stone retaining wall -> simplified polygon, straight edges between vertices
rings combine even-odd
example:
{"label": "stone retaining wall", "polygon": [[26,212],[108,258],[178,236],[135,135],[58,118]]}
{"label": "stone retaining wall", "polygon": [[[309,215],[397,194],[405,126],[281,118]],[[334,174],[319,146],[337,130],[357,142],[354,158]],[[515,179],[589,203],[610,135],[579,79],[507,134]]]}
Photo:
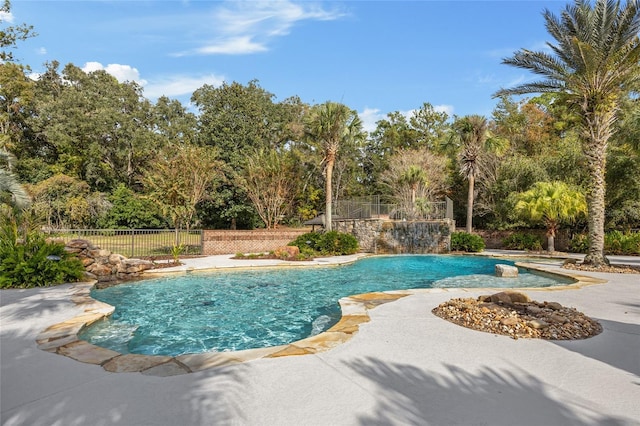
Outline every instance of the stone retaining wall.
{"label": "stone retaining wall", "polygon": [[272,230],[205,230],[203,236],[203,254],[207,255],[269,252],[286,245],[301,235],[311,231],[307,228],[300,228],[302,229]]}
{"label": "stone retaining wall", "polygon": [[140,276],[144,271],[153,267],[152,262],[138,259],[130,259],[120,255],[93,245],[90,241],[82,239],[75,239],[68,242],[65,246],[65,250],[71,253],[75,253],[82,263],[85,268],[87,278],[93,279],[99,282],[106,282],[118,280],[129,280]]}
{"label": "stone retaining wall", "polygon": [[434,221],[392,221],[380,219],[353,219],[349,220],[340,220],[332,222],[334,230],[354,235],[359,242],[361,251],[374,253],[385,254],[413,253],[417,254],[430,253],[445,253],[450,251],[450,245],[451,233],[455,231],[455,222],[449,219]]}

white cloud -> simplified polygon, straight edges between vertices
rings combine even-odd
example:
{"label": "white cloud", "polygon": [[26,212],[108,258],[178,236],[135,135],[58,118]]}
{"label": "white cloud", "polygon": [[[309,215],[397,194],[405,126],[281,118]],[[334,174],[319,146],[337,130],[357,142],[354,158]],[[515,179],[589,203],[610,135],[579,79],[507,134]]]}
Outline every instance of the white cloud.
{"label": "white cloud", "polygon": [[206,84],[216,87],[221,86],[224,81],[224,77],[211,74],[196,77],[188,76],[173,76],[158,80],[154,80],[148,83],[144,88],[144,96],[150,99],[156,99],[162,95],[172,98],[187,95],[191,95],[195,90]]}
{"label": "white cloud", "polygon": [[37,49],[36,52],[39,55],[46,55],[47,53],[47,51],[45,47],[41,47]]}
{"label": "white cloud", "polygon": [[101,70],[105,71],[116,78],[119,82],[134,81],[143,86],[147,83],[141,78],[138,70],[129,65],[115,64],[108,64],[105,68],[100,62],[88,62],[81,68],[84,72],[88,73]]}
{"label": "white cloud", "polygon": [[230,2],[214,10],[207,27],[213,29],[213,33],[208,37],[201,37],[208,40],[200,47],[179,53],[175,56],[194,55],[231,54],[248,54],[266,51],[272,38],[288,35],[295,24],[304,21],[322,21],[335,20],[345,15],[337,10],[326,10],[319,6],[312,3],[297,3],[286,1],[244,1]]}
{"label": "white cloud", "polygon": [[372,132],[377,128],[376,123],[386,117],[386,114],[381,112],[379,109],[365,108],[363,112],[359,112],[358,115],[361,120],[363,124],[363,129],[368,132]]}
{"label": "white cloud", "polygon": [[450,105],[443,104],[441,105],[437,105],[433,106],[434,110],[437,112],[442,112],[446,113],[449,117],[449,118],[453,117],[454,111],[454,106]]}
{"label": "white cloud", "polygon": [[262,52],[267,50],[264,44],[253,42],[249,36],[242,36],[212,43],[206,46],[200,47],[194,51],[198,53],[207,55],[212,54],[245,54]]}
{"label": "white cloud", "polygon": [[14,17],[11,12],[1,11],[0,12],[0,22],[14,23]]}

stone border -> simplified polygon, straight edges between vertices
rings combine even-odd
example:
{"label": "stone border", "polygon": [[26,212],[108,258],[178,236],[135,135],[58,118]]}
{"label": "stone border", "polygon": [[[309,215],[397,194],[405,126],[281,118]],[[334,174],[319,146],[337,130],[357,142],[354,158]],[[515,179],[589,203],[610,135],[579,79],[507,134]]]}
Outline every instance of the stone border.
{"label": "stone border", "polygon": [[[52,325],[40,333],[36,338],[39,350],[60,354],[81,362],[102,366],[104,370],[111,372],[139,372],[146,375],[162,377],[184,374],[265,358],[313,354],[327,351],[347,341],[357,333],[360,325],[370,321],[368,311],[382,304],[392,302],[409,295],[432,292],[505,290],[486,288],[445,288],[421,289],[375,292],[345,297],[339,300],[342,313],[341,320],[325,332],[286,345],[229,352],[211,352],[173,356],[160,356],[133,354],[124,354],[94,345],[78,338],[78,334],[86,327],[111,315],[116,308],[92,298],[89,293],[96,282],[74,284],[71,300],[83,309],[84,313],[68,320]],[[566,276],[577,281],[569,285],[538,288],[515,288],[509,290],[532,291],[540,291],[576,289],[589,285],[607,283],[604,280],[562,271],[552,270],[541,265],[528,263],[516,263],[517,266],[555,275]]]}

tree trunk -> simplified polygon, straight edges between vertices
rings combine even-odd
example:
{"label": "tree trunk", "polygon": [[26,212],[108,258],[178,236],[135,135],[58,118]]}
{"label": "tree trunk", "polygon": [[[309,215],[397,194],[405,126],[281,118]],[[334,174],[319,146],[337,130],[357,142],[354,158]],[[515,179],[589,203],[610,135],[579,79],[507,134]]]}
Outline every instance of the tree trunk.
{"label": "tree trunk", "polygon": [[468,185],[468,194],[467,207],[466,230],[467,234],[472,232],[472,217],[473,213],[474,193],[474,184],[475,178],[472,174],[468,179],[469,184]]}
{"label": "tree trunk", "polygon": [[587,116],[587,122],[588,132],[583,143],[583,150],[586,157],[590,180],[586,196],[587,200],[589,247],[588,252],[584,259],[584,263],[597,267],[610,264],[604,253],[605,194],[606,190],[605,179],[607,142],[610,134],[610,128],[607,117],[603,114],[597,112]]}
{"label": "tree trunk", "polygon": [[554,245],[555,239],[555,233],[554,233],[551,231],[550,230],[547,234],[547,243],[548,245],[547,250],[550,254],[551,253],[555,252],[555,243]]}
{"label": "tree trunk", "polygon": [[332,230],[332,173],[335,159],[332,155],[327,156],[326,169],[326,186],[325,190],[326,194],[325,211],[325,230],[328,232]]}

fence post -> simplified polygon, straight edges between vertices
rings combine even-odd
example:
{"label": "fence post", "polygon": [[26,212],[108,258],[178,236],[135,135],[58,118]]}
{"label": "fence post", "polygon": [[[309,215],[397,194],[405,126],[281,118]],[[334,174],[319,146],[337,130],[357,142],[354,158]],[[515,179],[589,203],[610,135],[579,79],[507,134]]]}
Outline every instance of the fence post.
{"label": "fence post", "polygon": [[204,255],[204,231],[202,228],[200,231],[200,255]]}
{"label": "fence post", "polygon": [[135,234],[134,229],[131,229],[131,253],[129,257],[134,257],[134,253],[135,245],[134,236]]}

